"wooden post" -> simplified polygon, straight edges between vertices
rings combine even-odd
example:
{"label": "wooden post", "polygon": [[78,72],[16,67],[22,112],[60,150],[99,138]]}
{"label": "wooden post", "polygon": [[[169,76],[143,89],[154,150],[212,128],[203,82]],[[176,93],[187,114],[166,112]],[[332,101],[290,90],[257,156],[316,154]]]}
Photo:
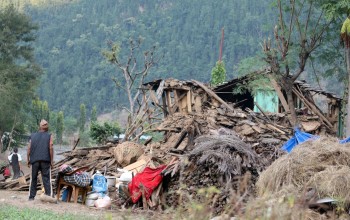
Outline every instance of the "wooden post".
{"label": "wooden post", "polygon": [[171,96],[170,92],[171,93],[168,89],[166,92],[167,103],[168,107],[168,111],[171,116],[173,112],[172,111],[172,107]]}
{"label": "wooden post", "polygon": [[167,108],[166,97],[164,92],[162,95],[162,101],[163,109],[164,117],[166,117],[168,115],[168,111],[166,110]]}
{"label": "wooden post", "polygon": [[187,94],[187,108],[189,113],[193,112],[192,111],[192,104],[191,91],[188,91]]}
{"label": "wooden post", "polygon": [[287,102],[282,92],[280,87],[276,81],[271,77],[269,77],[270,79],[270,81],[276,92],[278,97],[281,102],[284,109],[288,114],[289,112],[289,107]]}

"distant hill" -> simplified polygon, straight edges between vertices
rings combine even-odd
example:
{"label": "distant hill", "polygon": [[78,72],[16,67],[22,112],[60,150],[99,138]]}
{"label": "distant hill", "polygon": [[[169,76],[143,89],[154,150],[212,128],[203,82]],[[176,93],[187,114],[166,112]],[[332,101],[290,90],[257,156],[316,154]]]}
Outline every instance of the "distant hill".
{"label": "distant hill", "polygon": [[235,76],[234,67],[242,59],[254,55],[261,50],[259,44],[271,32],[275,17],[270,8],[271,0],[267,1],[255,0],[224,0],[220,1],[204,0],[142,0],[138,1],[122,0],[88,0],[74,1],[30,0],[26,1],[21,0],[31,6],[24,9],[40,27],[36,45],[36,58],[45,71],[38,93],[41,98],[47,100],[51,109],[56,110],[64,110],[65,115],[78,115],[80,103],[85,103],[88,109],[96,104],[100,112],[111,110],[126,102],[124,94],[116,89],[110,77],[116,74],[116,68],[105,62],[100,51],[107,47],[107,41],[117,41],[122,43],[121,57],[126,52],[125,44],[128,38],[142,36],[144,48],[150,48],[153,44],[158,46],[158,54],[165,55],[160,63],[152,69],[148,81],[160,77],[172,77],[182,79],[188,79],[195,78],[202,81],[209,81],[211,70],[218,59],[221,28],[225,27],[225,39],[223,57],[229,77]]}

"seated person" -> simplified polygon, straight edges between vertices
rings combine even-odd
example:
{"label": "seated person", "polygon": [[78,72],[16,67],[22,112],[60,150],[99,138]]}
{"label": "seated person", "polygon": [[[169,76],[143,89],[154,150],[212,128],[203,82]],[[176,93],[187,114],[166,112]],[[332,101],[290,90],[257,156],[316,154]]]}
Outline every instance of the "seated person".
{"label": "seated person", "polygon": [[72,175],[63,175],[65,174],[74,171],[73,167],[72,167],[68,165],[64,164],[60,167],[60,171],[57,180],[59,180],[59,178],[62,174],[65,182],[78,186],[83,187],[89,186],[91,182],[91,180],[90,175],[86,172],[77,172]]}

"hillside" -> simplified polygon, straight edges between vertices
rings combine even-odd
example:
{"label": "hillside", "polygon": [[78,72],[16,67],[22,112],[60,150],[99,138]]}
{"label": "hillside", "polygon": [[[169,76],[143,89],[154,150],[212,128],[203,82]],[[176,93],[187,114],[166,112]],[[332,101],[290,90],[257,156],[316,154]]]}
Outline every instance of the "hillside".
{"label": "hillside", "polygon": [[165,55],[160,63],[152,69],[148,81],[160,77],[173,77],[181,79],[195,78],[207,82],[210,78],[210,73],[218,58],[221,27],[225,27],[224,59],[229,77],[235,76],[234,67],[240,60],[256,54],[260,49],[259,44],[271,29],[271,22],[274,17],[271,12],[270,1],[253,0],[249,1],[239,0],[232,1],[228,0],[217,2],[207,0],[199,1],[181,0],[177,1],[161,0],[146,1],[108,0],[85,0],[83,1],[73,1],[69,4],[57,4],[52,6],[36,4],[26,9],[27,12],[40,27],[36,47],[36,56],[39,63],[43,67],[45,72],[38,93],[41,99],[47,100],[51,109],[56,110],[64,110],[66,115],[77,115],[80,103],[86,103],[88,110],[93,105],[97,105],[100,112],[116,108],[125,102],[125,96],[116,89],[110,77],[116,74],[114,67],[105,62],[101,52],[107,45],[108,41],[120,42],[122,46],[121,57],[126,50],[125,46],[128,38],[141,36],[144,40],[143,46],[147,49],[154,45],[158,45],[158,55]]}

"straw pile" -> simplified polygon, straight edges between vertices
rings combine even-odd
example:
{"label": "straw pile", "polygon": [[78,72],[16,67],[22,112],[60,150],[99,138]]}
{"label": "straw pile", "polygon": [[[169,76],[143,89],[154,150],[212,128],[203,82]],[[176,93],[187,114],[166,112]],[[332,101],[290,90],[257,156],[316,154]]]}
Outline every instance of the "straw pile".
{"label": "straw pile", "polygon": [[115,159],[117,160],[118,164],[119,164],[124,167],[132,163],[136,162],[139,157],[144,153],[143,150],[139,144],[132,142],[127,141],[120,144],[115,147],[114,152]]}
{"label": "straw pile", "polygon": [[298,146],[289,154],[283,156],[277,160],[261,174],[257,183],[256,184],[258,195],[273,194],[280,191],[286,186],[293,186],[296,192],[300,193],[307,188],[314,188],[317,192],[319,198],[328,197],[344,199],[345,203],[350,203],[350,194],[349,190],[350,182],[350,149],[348,144],[339,144],[335,138],[322,138],[314,141],[308,141]]}

